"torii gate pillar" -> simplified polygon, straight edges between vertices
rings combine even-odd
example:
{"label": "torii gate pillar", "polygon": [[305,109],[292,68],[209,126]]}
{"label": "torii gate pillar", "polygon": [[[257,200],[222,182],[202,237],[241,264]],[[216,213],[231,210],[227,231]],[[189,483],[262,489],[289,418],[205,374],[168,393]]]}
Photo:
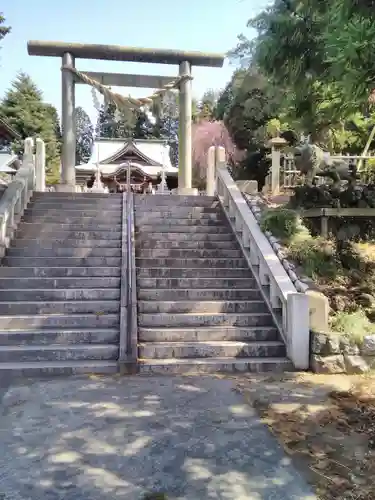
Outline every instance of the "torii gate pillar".
{"label": "torii gate pillar", "polygon": [[76,151],[76,135],[75,112],[75,80],[72,72],[67,68],[74,68],[75,64],[74,56],[71,53],[67,52],[62,55],[62,144],[61,167],[61,183],[57,189],[61,191],[75,191],[75,173]]}
{"label": "torii gate pillar", "polygon": [[183,78],[180,83],[179,89],[180,93],[179,98],[179,154],[178,187],[178,193],[182,195],[191,195],[198,194],[198,190],[192,187],[192,95],[191,72],[191,64],[187,61],[182,61],[179,67],[179,76]]}

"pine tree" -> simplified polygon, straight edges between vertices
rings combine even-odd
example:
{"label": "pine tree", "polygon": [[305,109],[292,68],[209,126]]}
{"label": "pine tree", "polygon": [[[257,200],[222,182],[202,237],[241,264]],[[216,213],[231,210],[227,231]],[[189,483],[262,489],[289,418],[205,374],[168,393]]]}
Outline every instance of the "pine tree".
{"label": "pine tree", "polygon": [[22,153],[23,149],[23,141],[27,137],[42,138],[46,145],[46,179],[48,183],[58,182],[60,165],[60,155],[59,124],[56,109],[51,105],[43,102],[42,93],[28,75],[24,73],[20,73],[13,82],[11,87],[7,92],[0,105],[0,113],[20,135],[22,140],[15,140],[12,145],[15,152]]}
{"label": "pine tree", "polygon": [[2,13],[0,11],[0,41],[8,34],[10,33],[11,29],[12,28],[8,27],[4,26],[5,19]]}
{"label": "pine tree", "polygon": [[103,105],[101,107],[96,127],[96,136],[103,138],[128,138],[133,137],[137,119],[136,112],[131,108],[124,110],[117,110],[114,104]]}
{"label": "pine tree", "polygon": [[76,164],[78,165],[83,163],[87,163],[90,158],[92,150],[93,138],[93,126],[89,117],[85,111],[82,107],[77,107],[75,111],[76,135]]}

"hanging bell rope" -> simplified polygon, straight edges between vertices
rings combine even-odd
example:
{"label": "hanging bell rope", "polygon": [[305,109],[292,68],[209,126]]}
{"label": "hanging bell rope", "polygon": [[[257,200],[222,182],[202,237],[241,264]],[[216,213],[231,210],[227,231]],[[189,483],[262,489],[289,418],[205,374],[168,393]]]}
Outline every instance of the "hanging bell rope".
{"label": "hanging bell rope", "polygon": [[164,94],[173,90],[174,89],[178,89],[181,82],[193,78],[189,75],[180,76],[171,82],[167,84],[161,89],[155,91],[151,96],[144,98],[133,98],[130,96],[127,97],[113,91],[99,82],[91,78],[86,74],[74,68],[63,66],[61,70],[69,70],[81,81],[89,85],[103,95],[106,102],[114,103],[113,104],[120,109],[139,108],[150,106],[157,99],[164,96]]}

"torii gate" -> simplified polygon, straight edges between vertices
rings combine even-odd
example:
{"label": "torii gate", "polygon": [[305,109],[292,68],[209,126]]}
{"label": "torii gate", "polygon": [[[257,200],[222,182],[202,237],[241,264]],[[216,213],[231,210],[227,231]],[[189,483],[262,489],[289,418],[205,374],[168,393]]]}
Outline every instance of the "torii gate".
{"label": "torii gate", "polygon": [[[89,83],[89,79],[101,86],[114,86],[156,88],[170,87],[171,82],[175,81],[180,93],[179,104],[179,156],[178,189],[179,194],[195,194],[196,190],[192,189],[192,141],[191,137],[192,99],[191,70],[192,66],[223,67],[224,55],[196,52],[188,52],[172,50],[138,48],[108,45],[69,43],[33,40],[28,42],[28,54],[34,56],[61,57],[62,61],[62,158],[61,185],[57,188],[61,191],[75,191],[75,158],[76,138],[74,118],[75,102],[75,83]],[[179,64],[179,78],[173,77],[111,73],[91,72],[80,73],[75,67],[75,58],[167,64]]]}

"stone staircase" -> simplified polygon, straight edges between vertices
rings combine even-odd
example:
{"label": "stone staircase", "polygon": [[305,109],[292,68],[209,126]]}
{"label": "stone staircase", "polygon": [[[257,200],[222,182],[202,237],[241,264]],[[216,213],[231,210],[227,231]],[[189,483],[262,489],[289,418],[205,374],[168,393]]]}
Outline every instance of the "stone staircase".
{"label": "stone staircase", "polygon": [[122,195],[50,193],[36,193],[24,214],[16,234],[0,268],[0,372],[7,370],[25,375],[35,375],[47,373],[59,374],[83,372],[111,373],[117,371],[118,348],[120,323],[120,287],[122,224]]}
{"label": "stone staircase", "polygon": [[138,352],[141,372],[172,373],[230,371],[281,371],[292,369],[292,365],[285,355],[285,346],[280,339],[279,334],[236,239],[216,198],[204,196],[149,196],[135,195],[136,254],[138,305],[138,325],[139,339]]}

